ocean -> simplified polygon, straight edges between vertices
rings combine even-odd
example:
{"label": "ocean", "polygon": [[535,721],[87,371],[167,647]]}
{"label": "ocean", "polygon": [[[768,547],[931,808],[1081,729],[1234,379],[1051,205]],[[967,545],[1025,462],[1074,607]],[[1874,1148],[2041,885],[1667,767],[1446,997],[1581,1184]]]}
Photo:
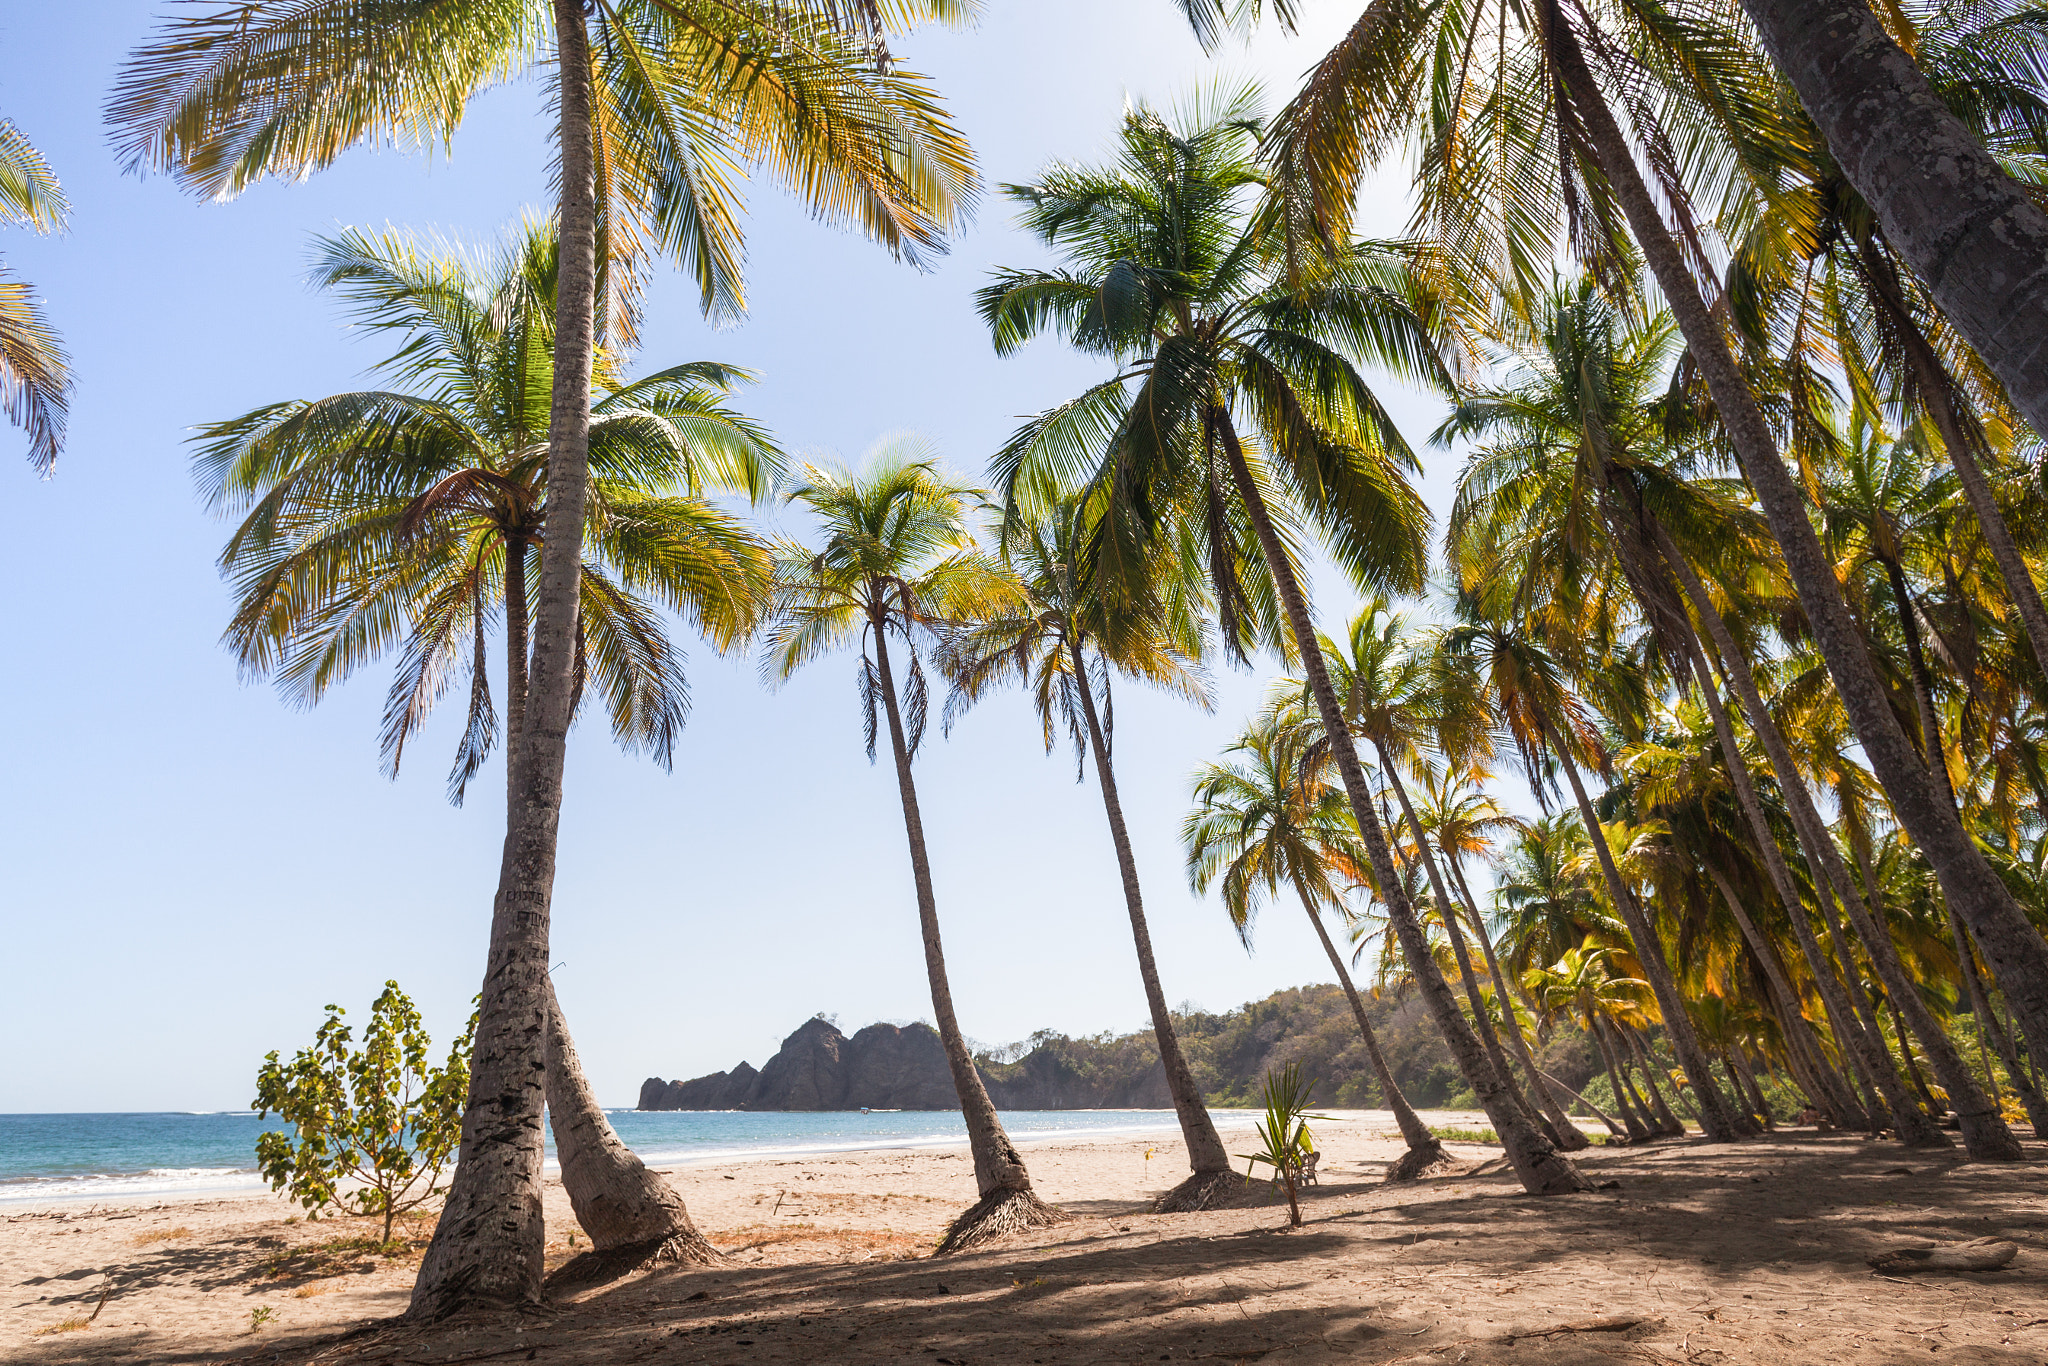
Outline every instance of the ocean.
{"label": "ocean", "polygon": [[[0,1208],[50,1201],[131,1201],[202,1193],[249,1194],[268,1188],[253,1168],[256,1137],[264,1130],[287,1127],[247,1111],[206,1113],[0,1114]],[[671,1166],[755,1157],[787,1157],[865,1149],[929,1147],[965,1143],[965,1131],[958,1112],[647,1112],[617,1109],[606,1114],[622,1139],[652,1165]],[[1018,1140],[1116,1136],[1178,1135],[1177,1118],[1171,1110],[1004,1111],[1005,1128]],[[1241,1127],[1250,1124],[1254,1111],[1214,1110],[1219,1126]]]}

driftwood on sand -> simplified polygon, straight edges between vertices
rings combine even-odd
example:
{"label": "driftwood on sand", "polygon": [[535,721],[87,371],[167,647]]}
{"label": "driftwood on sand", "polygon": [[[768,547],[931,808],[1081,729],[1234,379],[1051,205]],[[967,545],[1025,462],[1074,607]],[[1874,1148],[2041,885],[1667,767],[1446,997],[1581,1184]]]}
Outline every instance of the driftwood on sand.
{"label": "driftwood on sand", "polygon": [[1992,1238],[1983,1238],[1964,1243],[1943,1245],[1927,1244],[1889,1249],[1869,1259],[1870,1265],[1881,1272],[1896,1274],[1932,1271],[1985,1271],[2002,1269],[2013,1261],[2019,1251],[2016,1242]]}

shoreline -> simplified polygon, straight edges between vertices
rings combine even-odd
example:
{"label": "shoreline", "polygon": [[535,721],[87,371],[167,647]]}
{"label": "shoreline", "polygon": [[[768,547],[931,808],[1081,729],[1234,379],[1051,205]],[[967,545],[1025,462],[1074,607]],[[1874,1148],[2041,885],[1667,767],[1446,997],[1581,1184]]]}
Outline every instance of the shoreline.
{"label": "shoreline", "polygon": [[[50,1194],[10,1193],[7,1183],[0,1183],[0,1218],[59,1209],[149,1210],[179,1205],[239,1201],[274,1201],[291,1210],[298,1207],[286,1197],[273,1192],[252,1167],[223,1170],[219,1183],[159,1189],[124,1189],[111,1183],[146,1180],[151,1172],[48,1178],[53,1184],[99,1180],[110,1183],[108,1188]],[[675,1152],[652,1146],[641,1154],[649,1167],[665,1174],[768,1162],[784,1163],[860,1154],[940,1152],[968,1147],[963,1133],[831,1143],[718,1148],[699,1152]],[[1059,1144],[1095,1145],[1138,1142],[1157,1137],[1179,1142],[1179,1125],[1174,1111],[1098,1110],[1025,1111],[1030,1114],[1130,1114],[1134,1123],[1113,1128],[1077,1128],[1012,1134],[1013,1144],[1026,1149]],[[1210,1112],[1219,1132],[1245,1131],[1252,1127],[1255,1111],[1224,1110]],[[1364,1110],[1326,1110],[1335,1122],[1393,1125],[1391,1112]],[[1425,1122],[1453,1127],[1485,1126],[1482,1113],[1424,1112]],[[605,1113],[724,1113],[856,1114],[861,1112],[741,1112],[719,1111],[655,1112],[609,1111]],[[551,1149],[544,1165],[544,1179],[554,1182],[560,1173]],[[1140,1123],[1136,1116],[1159,1115],[1158,1123]],[[958,1111],[914,1112],[958,1117]],[[23,1186],[39,1178],[16,1178]]]}

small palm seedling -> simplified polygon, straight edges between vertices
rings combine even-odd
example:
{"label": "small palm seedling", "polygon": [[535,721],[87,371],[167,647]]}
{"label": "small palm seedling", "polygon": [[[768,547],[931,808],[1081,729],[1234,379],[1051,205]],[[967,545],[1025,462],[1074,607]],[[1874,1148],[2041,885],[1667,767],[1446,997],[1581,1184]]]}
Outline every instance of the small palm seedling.
{"label": "small palm seedling", "polygon": [[1302,1176],[1316,1152],[1306,1121],[1325,1121],[1328,1116],[1307,1113],[1316,1080],[1303,1076],[1299,1063],[1289,1063],[1285,1068],[1267,1073],[1262,1087],[1265,1119],[1254,1127],[1265,1148],[1257,1154],[1238,1154],[1248,1160],[1247,1181],[1251,1178],[1251,1166],[1262,1163],[1274,1167],[1277,1181],[1284,1186],[1290,1209],[1290,1227],[1300,1227],[1302,1220],[1297,1196]]}

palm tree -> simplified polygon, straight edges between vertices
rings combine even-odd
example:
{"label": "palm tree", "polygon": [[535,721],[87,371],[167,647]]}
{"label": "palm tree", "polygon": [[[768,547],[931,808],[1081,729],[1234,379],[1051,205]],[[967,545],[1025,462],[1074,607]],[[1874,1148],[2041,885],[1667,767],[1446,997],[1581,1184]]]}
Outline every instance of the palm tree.
{"label": "palm tree", "polygon": [[1003,560],[1016,577],[1019,601],[986,619],[973,621],[949,640],[939,659],[953,687],[945,711],[946,729],[986,692],[1009,683],[1029,689],[1049,753],[1065,730],[1075,745],[1078,780],[1085,757],[1095,763],[1161,1063],[1187,1146],[1192,1176],[1158,1200],[1160,1213],[1207,1209],[1236,1190],[1235,1174],[1178,1040],[1156,966],[1139,880],[1111,759],[1113,729],[1110,687],[1112,672],[1174,693],[1207,709],[1211,701],[1197,665],[1202,643],[1200,621],[1191,611],[1184,567],[1164,557],[1138,597],[1103,594],[1090,575],[1087,543],[1094,529],[1086,502],[1070,496],[1031,519],[999,528]]}
{"label": "palm tree", "polygon": [[[0,410],[30,437],[29,461],[39,474],[48,476],[62,448],[71,383],[67,358],[59,336],[48,324],[28,285],[0,268]],[[11,121],[0,118],[0,223],[20,225],[44,234],[63,231],[69,208],[59,182],[36,149]]]}
{"label": "palm tree", "polygon": [[[1246,613],[1274,600],[1295,649],[1326,733],[1343,734],[1342,708],[1325,668],[1294,557],[1293,506],[1309,516],[1338,561],[1362,586],[1398,592],[1419,588],[1426,559],[1424,506],[1406,479],[1413,455],[1356,367],[1369,359],[1439,383],[1446,377],[1410,281],[1387,252],[1361,245],[1326,254],[1290,279],[1282,240],[1251,216],[1248,200],[1263,178],[1252,156],[1257,107],[1248,90],[1199,103],[1171,119],[1141,104],[1125,116],[1114,167],[1054,167],[1034,185],[1013,187],[1025,227],[1064,260],[1061,269],[1004,270],[981,294],[982,311],[1002,352],[1048,329],[1120,366],[1118,374],[1024,425],[994,465],[1010,505],[1037,483],[1083,480],[1106,500],[1097,552],[1107,583],[1130,578],[1153,540],[1185,537],[1206,562],[1226,644],[1242,650]],[[1376,883],[1386,891],[1390,920],[1436,1025],[1491,1119],[1524,1186],[1543,1193],[1583,1190],[1585,1181],[1520,1112],[1430,957],[1425,934],[1404,894],[1356,751],[1338,744],[1334,753]]]}
{"label": "palm tree", "polygon": [[1283,709],[1266,712],[1226,753],[1241,757],[1203,766],[1193,780],[1194,805],[1182,827],[1191,884],[1199,894],[1215,885],[1248,952],[1260,898],[1276,898],[1284,885],[1296,893],[1345,993],[1388,1108],[1393,1112],[1409,1150],[1389,1173],[1389,1179],[1411,1179],[1443,1158],[1441,1146],[1407,1101],[1384,1058],[1356,987],[1322,919],[1324,909],[1343,910],[1342,886],[1369,880],[1344,795],[1315,776],[1317,766],[1310,730]]}
{"label": "palm tree", "polygon": [[[1511,1017],[1507,1022],[1541,1108],[1532,1108],[1515,1082],[1482,996],[1444,874],[1396,762],[1428,781],[1427,747],[1462,747],[1465,718],[1449,715],[1442,696],[1432,695],[1428,650],[1411,648],[1402,618],[1390,612],[1383,598],[1374,597],[1353,620],[1345,641],[1319,641],[1353,736],[1371,745],[1381,771],[1410,829],[1419,861],[1429,880],[1482,1044],[1512,1096],[1553,1142],[1571,1151],[1589,1146],[1541,1080],[1532,1056]],[[1512,1015],[1511,999],[1500,985],[1503,1008]]]}
{"label": "palm tree", "polygon": [[[317,242],[314,279],[343,300],[355,327],[399,338],[396,353],[374,369],[398,387],[274,403],[199,430],[195,465],[211,505],[241,518],[220,560],[238,595],[227,637],[246,673],[272,676],[288,699],[310,706],[359,668],[395,648],[401,661],[387,698],[383,735],[386,770],[396,777],[406,744],[453,680],[468,669],[468,715],[448,786],[457,803],[501,731],[486,672],[489,631],[503,619],[508,750],[522,731],[528,675],[530,550],[547,532],[546,449],[557,259],[553,223],[530,219],[491,250],[432,249],[406,234],[349,232]],[[685,616],[725,649],[750,633],[769,603],[769,547],[704,496],[723,491],[765,496],[783,458],[767,436],[723,401],[746,373],[713,362],[690,362],[628,381],[620,352],[597,352],[577,669],[603,700],[617,741],[667,766],[689,703],[680,653],[661,621],[662,608]],[[612,1270],[630,1266],[634,1252],[700,1261],[713,1256],[676,1195],[617,1140],[583,1075],[550,988],[547,1088],[565,1185],[595,1248]]]}
{"label": "palm tree", "polygon": [[1614,1036],[1620,1017],[1640,1017],[1639,994],[1646,984],[1637,979],[1614,977],[1607,964],[1616,951],[1589,942],[1566,951],[1553,966],[1531,968],[1524,975],[1525,984],[1545,1012],[1570,1014],[1596,1046],[1630,1139],[1639,1142],[1651,1136],[1653,1124],[1645,1118],[1645,1106],[1625,1083],[1625,1062],[1615,1049]]}
{"label": "palm tree", "polygon": [[1469,597],[1464,603],[1469,620],[1453,629],[1444,640],[1449,656],[1471,660],[1504,730],[1512,737],[1535,796],[1546,797],[1546,772],[1552,765],[1564,775],[1597,858],[1611,903],[1623,920],[1655,996],[1679,1063],[1691,1080],[1701,1107],[1703,1133],[1711,1140],[1724,1141],[1738,1136],[1744,1127],[1728,1112],[1702,1050],[1693,1038],[1684,1003],[1657,930],[1619,870],[1582,778],[1579,764],[1589,760],[1604,767],[1607,757],[1583,701],[1572,692],[1559,659],[1534,632],[1517,623],[1479,616],[1480,604]]}
{"label": "palm tree", "polygon": [[554,120],[561,245],[545,493],[558,525],[543,547],[521,747],[510,756],[512,790],[458,1170],[411,1299],[412,1316],[433,1319],[467,1306],[534,1302],[540,1295],[542,1117],[548,932],[566,738],[577,695],[576,657],[593,359],[602,330],[631,333],[644,248],[650,246],[692,270],[708,311],[730,314],[741,305],[735,178],[739,161],[764,163],[823,217],[856,224],[900,256],[934,251],[974,198],[972,157],[919,77],[888,70],[882,27],[923,17],[965,17],[965,0],[843,6],[832,0],[456,0],[367,9],[349,0],[256,0],[240,6],[170,18],[126,63],[106,112],[130,169],[166,171],[205,197],[227,200],[265,176],[305,177],[357,144],[449,143],[472,94],[530,69],[545,73]]}
{"label": "palm tree", "polygon": [[[816,517],[821,543],[816,549],[792,541],[778,551],[779,612],[768,634],[764,667],[775,680],[830,652],[852,646],[860,651],[859,680],[869,759],[875,755],[878,715],[885,720],[909,845],[925,959],[936,1022],[960,1101],[973,1154],[980,1200],[951,1225],[938,1251],[953,1252],[1016,1229],[1046,1225],[1067,1217],[1035,1196],[1023,1159],[1011,1143],[982,1082],[954,1011],[912,766],[929,710],[923,655],[954,624],[1023,608],[1015,580],[976,549],[966,521],[979,502],[978,492],[941,474],[928,447],[913,437],[897,437],[877,444],[859,470],[805,465],[786,498]],[[900,690],[889,647],[892,634],[905,651]]]}
{"label": "palm tree", "polygon": [[[1624,223],[1666,300],[1729,443],[1775,537],[1817,648],[1900,821],[1929,857],[1950,899],[2013,988],[2015,1008],[2033,1036],[2048,1038],[2048,942],[2027,920],[1942,795],[1893,714],[1762,406],[1708,297],[1714,285],[1682,169],[1721,186],[1774,174],[1768,145],[1784,131],[1741,37],[1695,5],[1678,14],[1655,0],[1596,11],[1560,1],[1488,0],[1457,6],[1375,4],[1317,67],[1275,125],[1268,154],[1281,175],[1275,216],[1295,239],[1343,240],[1365,165],[1421,120],[1421,230],[1447,297],[1479,310],[1493,280],[1525,295],[1534,273],[1547,267],[1561,229],[1612,290],[1626,285]],[[1924,264],[1875,196],[1859,184],[1908,259]],[[1865,13],[1854,23],[1884,41]],[[1830,3],[1823,9],[1846,16],[1854,5]],[[1183,0],[1213,13],[1216,0]],[[2039,256],[2030,244],[2014,260]]]}
{"label": "palm tree", "polygon": [[[1944,102],[1910,55],[1861,0],[1743,0],[1764,45],[1824,136],[1834,161],[1877,215],[1886,237],[1926,283],[1945,314],[1997,374],[2015,403],[2039,431],[2048,431],[2048,373],[2037,360],[2048,339],[2048,289],[2037,264],[2048,252],[2048,213],[2004,170],[1978,134]],[[2032,22],[2031,16],[2013,15],[2016,24]]]}

